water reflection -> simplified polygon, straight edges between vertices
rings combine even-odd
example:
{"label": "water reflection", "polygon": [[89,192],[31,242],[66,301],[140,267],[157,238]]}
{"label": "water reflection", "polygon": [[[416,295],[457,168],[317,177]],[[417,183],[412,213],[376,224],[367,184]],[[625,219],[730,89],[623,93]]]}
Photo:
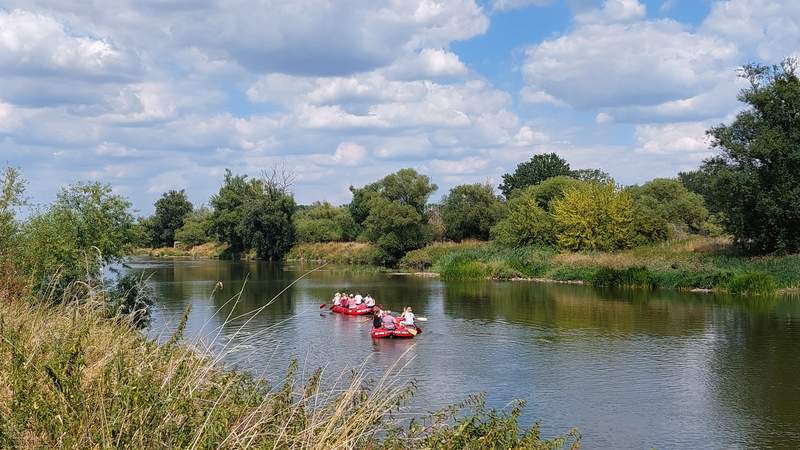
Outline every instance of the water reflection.
{"label": "water reflection", "polygon": [[[302,273],[299,268],[252,262],[138,260],[132,269],[153,272],[152,282],[161,298],[153,322],[154,335],[175,326],[187,304],[194,308],[187,329],[196,334],[220,332],[220,342],[240,344],[245,349],[230,356],[228,361],[259,373],[278,376],[293,357],[308,369],[322,366],[331,374],[364,364],[376,377],[405,354],[414,358],[402,377],[419,380],[414,407],[426,411],[458,401],[475,392],[487,392],[490,405],[501,407],[516,398],[528,401],[524,421],[542,420],[545,434],[557,434],[577,425],[585,437],[584,448],[796,448],[800,442],[800,385],[796,382],[800,361],[796,356],[800,335],[800,302],[793,298],[749,299],[665,291],[599,290],[583,286],[504,282],[443,282],[433,279],[350,272],[328,267],[297,282],[255,317],[254,313]],[[371,293],[379,303],[396,310],[410,304],[419,316],[428,316],[424,334],[413,340],[370,340],[368,319],[331,314],[318,308],[336,291]],[[216,281],[222,281],[224,288],[211,297]],[[242,290],[238,303],[225,302]]]}

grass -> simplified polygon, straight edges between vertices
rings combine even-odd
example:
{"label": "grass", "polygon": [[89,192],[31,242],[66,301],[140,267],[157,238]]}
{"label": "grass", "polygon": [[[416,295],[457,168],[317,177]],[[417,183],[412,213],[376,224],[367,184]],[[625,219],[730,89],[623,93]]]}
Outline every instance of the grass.
{"label": "grass", "polygon": [[542,278],[560,281],[582,282],[605,287],[630,287],[719,290],[739,294],[769,294],[781,289],[792,289],[800,287],[800,255],[753,257],[737,256],[728,239],[693,236],[684,239],[612,253],[557,252],[551,249],[532,247],[506,249],[487,242],[475,242],[436,244],[411,252],[401,260],[401,267],[412,269],[424,269],[439,273],[443,279],[487,279]]}
{"label": "grass", "polygon": [[[161,346],[146,338],[124,318],[105,319],[99,293],[90,290],[85,298],[35,303],[28,299],[8,299],[0,304],[0,448],[307,448],[312,449],[387,448],[519,448],[542,449],[577,448],[580,438],[574,431],[552,440],[542,440],[537,425],[523,430],[518,424],[521,402],[504,413],[486,409],[481,396],[430,415],[408,421],[405,409],[416,385],[402,385],[391,375],[402,369],[400,362],[379,380],[367,380],[359,369],[330,379],[319,369],[301,380],[296,362],[291,364],[284,375],[273,382],[223,365],[225,355],[239,350],[230,338],[225,346],[183,340],[182,335],[190,310],[186,311],[177,332]],[[268,333],[247,338],[269,341]]]}
{"label": "grass", "polygon": [[284,258],[288,261],[323,262],[335,264],[372,265],[376,265],[380,257],[380,253],[378,249],[370,244],[357,242],[332,242],[328,243],[301,243],[294,246]]}
{"label": "grass", "polygon": [[140,256],[163,257],[189,257],[199,259],[223,259],[230,258],[229,245],[215,242],[210,242],[188,248],[162,247],[160,248],[140,248],[135,250],[134,254]]}

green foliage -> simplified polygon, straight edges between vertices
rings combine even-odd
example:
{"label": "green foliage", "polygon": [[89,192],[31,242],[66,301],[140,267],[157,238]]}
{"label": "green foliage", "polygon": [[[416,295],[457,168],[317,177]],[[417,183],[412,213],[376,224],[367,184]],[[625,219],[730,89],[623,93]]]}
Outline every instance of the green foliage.
{"label": "green foliage", "polygon": [[10,256],[12,248],[12,243],[18,231],[18,225],[16,219],[16,209],[24,204],[24,192],[26,184],[18,169],[11,167],[6,167],[3,172],[0,178],[0,260]]}
{"label": "green foliage", "polygon": [[211,213],[207,208],[202,207],[193,211],[185,217],[184,222],[182,227],[175,232],[175,239],[181,243],[185,247],[190,247],[200,245],[211,241],[212,239],[209,232]]}
{"label": "green foliage", "polygon": [[[427,207],[427,198],[437,189],[436,185],[431,183],[429,177],[418,173],[412,169],[401,169],[401,170],[363,188],[354,190],[354,202],[357,196],[359,203],[353,216],[356,221],[360,218],[361,210],[365,208],[368,212],[363,221],[366,238],[377,246],[383,253],[383,264],[393,265],[408,251],[424,246],[432,237],[428,228]],[[350,210],[354,212],[353,202]]]}
{"label": "green foliage", "polygon": [[666,241],[671,235],[670,225],[665,216],[662,210],[662,206],[654,197],[646,196],[636,200],[634,204],[634,220],[633,224],[635,237],[634,238],[634,244],[640,246]]}
{"label": "green foliage", "polygon": [[449,194],[442,200],[441,213],[445,231],[445,237],[452,240],[457,241],[470,238],[475,239],[488,240],[491,228],[501,218],[505,211],[504,205],[494,192],[491,186],[487,184],[471,184],[457,186],[450,190]]}
{"label": "green foliage", "polygon": [[317,202],[307,208],[297,212],[294,218],[298,242],[331,242],[352,241],[357,237],[358,227],[352,217],[348,208],[344,207],[335,207],[327,202]]}
{"label": "green foliage", "polygon": [[150,317],[150,311],[155,299],[155,294],[143,275],[126,274],[118,278],[112,290],[110,291],[107,305],[110,317],[124,318],[137,327],[144,327],[148,325]]}
{"label": "green foliage", "polygon": [[209,231],[214,237],[229,244],[233,252],[254,250],[259,258],[270,259],[280,259],[291,247],[295,240],[295,231],[293,217],[296,207],[293,197],[287,190],[286,183],[274,178],[253,179],[248,180],[246,175],[233,175],[230,170],[226,170],[223,185],[217,194],[212,197],[210,202],[213,211],[209,219]]}
{"label": "green foliage", "polygon": [[595,183],[603,184],[610,183],[614,182],[613,178],[607,173],[599,169],[581,169],[577,170],[573,170],[570,175],[571,177],[581,181]]}
{"label": "green foliage", "polygon": [[726,285],[729,292],[733,294],[766,295],[774,294],[777,289],[777,283],[774,277],[770,274],[759,272],[744,272],[746,273],[735,274],[728,280]]}
{"label": "green foliage", "polygon": [[569,176],[558,176],[549,178],[537,185],[526,188],[532,192],[541,208],[550,211],[552,201],[563,196],[564,192],[571,188],[579,186],[584,182]]}
{"label": "green foliage", "polygon": [[738,245],[748,251],[758,253],[794,253],[800,251],[800,161],[800,113],[800,81],[796,73],[796,60],[786,60],[782,65],[771,67],[748,65],[743,68],[742,74],[750,83],[750,87],[742,91],[739,98],[749,105],[749,109],[739,113],[733,123],[712,128],[708,133],[712,138],[712,146],[722,152],[719,156],[706,161],[701,170],[710,179],[709,188],[723,213],[726,227],[734,236]]}
{"label": "green foliage", "polygon": [[601,267],[596,270],[591,279],[593,285],[600,287],[634,287],[651,288],[655,287],[654,275],[645,267],[641,266],[636,266],[623,269],[619,269],[610,267]]}
{"label": "green foliage", "polygon": [[55,202],[45,209],[32,215],[23,227],[22,250],[29,275],[39,288],[54,287],[63,288],[78,280],[97,279],[103,266],[118,260],[127,253],[133,238],[132,230],[133,219],[128,211],[130,204],[124,197],[113,194],[110,186],[98,183],[83,184],[79,183],[62,189]]}
{"label": "green foliage", "polygon": [[155,211],[150,226],[151,237],[153,247],[170,247],[174,245],[176,231],[182,227],[185,219],[193,211],[193,206],[189,201],[184,190],[170,190],[162,195],[155,203]]}
{"label": "green foliage", "polygon": [[531,186],[516,193],[508,202],[508,211],[505,217],[501,219],[491,231],[492,238],[498,243],[505,246],[521,246],[534,244],[539,245],[551,245],[555,239],[555,223],[551,214],[541,208],[537,196],[538,186]]}
{"label": "green foliage", "polygon": [[649,181],[643,185],[629,188],[634,200],[683,231],[693,233],[701,233],[705,231],[707,222],[709,218],[709,213],[705,206],[703,198],[698,194],[691,192],[680,182],[676,180],[662,178]]}
{"label": "green foliage", "polygon": [[633,201],[628,193],[620,190],[613,183],[603,184],[588,183],[567,190],[562,197],[553,201],[553,214],[558,228],[556,239],[560,248],[572,250],[589,250],[612,251],[630,247],[634,239],[633,212]]}
{"label": "green foliage", "polygon": [[501,191],[506,198],[510,198],[514,190],[524,188],[528,186],[538,184],[549,178],[559,176],[570,176],[572,173],[568,164],[565,160],[554,153],[536,154],[529,161],[519,164],[513,174],[507,174],[503,175],[503,183],[499,187]]}

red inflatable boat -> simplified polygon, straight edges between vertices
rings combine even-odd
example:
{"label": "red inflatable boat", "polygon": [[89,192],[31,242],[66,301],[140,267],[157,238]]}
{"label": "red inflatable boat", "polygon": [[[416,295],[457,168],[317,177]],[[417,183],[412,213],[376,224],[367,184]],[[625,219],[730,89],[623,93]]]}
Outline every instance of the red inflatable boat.
{"label": "red inflatable boat", "polygon": [[[412,338],[416,336],[409,332],[407,328],[399,328],[394,330],[390,330],[383,328],[373,328],[370,333],[373,338],[388,338],[392,337],[397,338]],[[423,330],[419,327],[415,327],[417,331],[417,334],[421,334]]]}
{"label": "red inflatable boat", "polygon": [[343,314],[348,315],[368,315],[373,313],[373,308],[364,306],[365,305],[359,305],[359,307],[355,309],[346,308],[339,306],[335,306],[331,307],[331,311],[335,313]]}

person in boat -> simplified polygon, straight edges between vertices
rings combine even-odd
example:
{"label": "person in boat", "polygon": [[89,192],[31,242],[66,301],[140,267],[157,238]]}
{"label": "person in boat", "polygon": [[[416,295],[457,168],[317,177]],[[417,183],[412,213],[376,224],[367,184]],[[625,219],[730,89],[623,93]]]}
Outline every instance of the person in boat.
{"label": "person in boat", "polygon": [[373,328],[382,328],[383,324],[383,319],[384,313],[379,308],[375,308],[373,311]]}
{"label": "person in boat", "polygon": [[415,327],[414,320],[414,315],[411,307],[407,306],[404,310],[400,317],[401,321],[401,325],[405,327]]}
{"label": "person in boat", "polygon": [[361,293],[357,293],[354,298],[355,300],[355,304],[357,305],[361,305],[363,302],[363,297],[359,294]]}
{"label": "person in boat", "polygon": [[344,308],[348,308],[350,300],[346,293],[343,293],[341,297],[340,304],[340,306]]}
{"label": "person in boat", "polygon": [[334,297],[333,302],[334,306],[341,306],[341,293],[337,292]]}
{"label": "person in boat", "polygon": [[383,312],[382,315],[382,327],[387,330],[392,330],[396,329],[395,317],[390,314],[390,312]]}
{"label": "person in boat", "polygon": [[375,307],[375,302],[374,298],[371,297],[371,295],[367,294],[365,298],[364,297],[365,304],[368,308],[372,308]]}

